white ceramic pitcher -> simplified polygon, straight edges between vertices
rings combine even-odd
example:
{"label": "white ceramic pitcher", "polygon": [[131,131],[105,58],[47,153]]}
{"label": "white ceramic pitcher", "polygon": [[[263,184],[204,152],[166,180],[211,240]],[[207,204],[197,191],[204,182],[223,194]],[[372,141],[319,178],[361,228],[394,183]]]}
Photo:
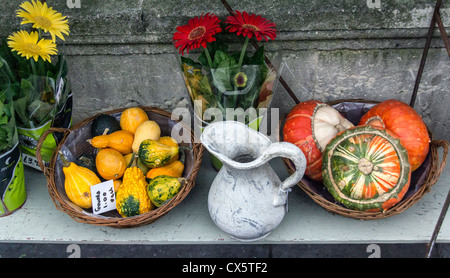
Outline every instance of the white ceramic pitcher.
{"label": "white ceramic pitcher", "polygon": [[[298,183],[303,176],[306,165],[306,160],[302,151],[293,144],[286,142],[278,142],[272,143],[268,137],[261,133],[250,128],[242,123],[234,121],[223,121],[210,124],[204,130],[200,139],[208,151],[222,162],[223,166],[215,178],[211,186],[208,197],[208,207],[211,218],[218,227],[233,238],[243,241],[251,241],[261,239],[270,234],[281,222],[287,210],[287,204],[288,192],[292,186]],[[282,183],[279,178],[268,162],[275,157],[284,157],[292,160],[297,170]]]}

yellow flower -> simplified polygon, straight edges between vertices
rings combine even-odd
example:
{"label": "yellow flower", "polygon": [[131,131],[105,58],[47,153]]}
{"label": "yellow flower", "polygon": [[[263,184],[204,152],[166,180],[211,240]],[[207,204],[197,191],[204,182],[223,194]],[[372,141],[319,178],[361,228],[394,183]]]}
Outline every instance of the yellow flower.
{"label": "yellow flower", "polygon": [[17,52],[20,56],[28,58],[29,60],[32,56],[37,63],[40,56],[44,61],[51,62],[50,55],[57,54],[57,49],[55,43],[48,39],[43,39],[39,40],[39,33],[34,31],[30,33],[25,31],[21,30],[9,36],[7,44],[12,50]]}
{"label": "yellow flower", "polygon": [[41,3],[40,1],[33,0],[30,2],[25,2],[20,5],[21,10],[20,8],[17,12],[17,16],[23,18],[22,24],[26,24],[31,23],[33,28],[40,29],[44,30],[45,32],[49,32],[54,43],[56,39],[56,36],[60,38],[64,41],[65,40],[63,34],[69,35],[69,28],[68,21],[66,17],[54,10],[45,3]]}

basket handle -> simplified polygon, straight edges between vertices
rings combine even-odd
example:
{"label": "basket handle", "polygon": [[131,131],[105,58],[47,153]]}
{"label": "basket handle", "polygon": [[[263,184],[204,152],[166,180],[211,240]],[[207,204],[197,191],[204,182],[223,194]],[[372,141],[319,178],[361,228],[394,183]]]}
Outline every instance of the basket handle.
{"label": "basket handle", "polygon": [[42,159],[41,152],[41,147],[47,136],[55,132],[64,133],[64,137],[69,131],[69,129],[64,128],[60,128],[52,127],[43,132],[44,133],[40,136],[36,149],[36,158],[41,169],[45,176],[49,177],[50,173],[49,174],[49,170],[45,165]]}
{"label": "basket handle", "polygon": [[432,148],[435,153],[439,164],[439,158],[438,149],[440,146],[443,150],[443,152],[442,159],[440,163],[437,167],[435,174],[431,180],[428,182],[432,185],[434,185],[437,181],[439,177],[444,169],[446,165],[448,152],[449,145],[450,145],[448,141],[442,140],[434,140],[430,143],[436,148]]}

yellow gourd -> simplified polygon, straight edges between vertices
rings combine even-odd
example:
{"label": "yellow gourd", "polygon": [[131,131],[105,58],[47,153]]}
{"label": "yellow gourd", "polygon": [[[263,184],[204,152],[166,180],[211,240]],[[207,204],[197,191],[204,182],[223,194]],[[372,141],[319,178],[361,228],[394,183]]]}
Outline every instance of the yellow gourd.
{"label": "yellow gourd", "polygon": [[128,154],[132,152],[132,144],[134,139],[134,135],[130,132],[125,130],[120,130],[110,134],[95,136],[94,138],[87,140],[93,147],[98,148],[112,148],[118,151],[123,155]]}
{"label": "yellow gourd", "polygon": [[138,126],[142,123],[148,120],[149,120],[147,113],[141,108],[137,107],[132,107],[124,110],[121,115],[119,121],[121,129],[124,130],[131,132],[133,134],[135,133]]}
{"label": "yellow gourd", "polygon": [[157,140],[161,139],[160,138],[161,130],[159,126],[155,121],[148,120],[143,122],[137,127],[137,128],[134,135],[134,140],[132,145],[132,149],[135,154],[139,151],[139,147],[142,141],[146,139]]}
{"label": "yellow gourd", "polygon": [[151,202],[148,196],[147,191],[147,183],[145,177],[140,169],[136,165],[136,160],[134,157],[131,167],[127,168],[122,179],[122,183],[119,188],[117,192],[116,199],[116,207],[121,216],[128,217],[142,214],[147,212],[151,210],[154,206]]}
{"label": "yellow gourd", "polygon": [[76,165],[75,163],[67,161],[60,151],[60,157],[63,163],[63,171],[65,178],[64,186],[66,194],[70,201],[82,208],[87,209],[91,207],[92,203],[90,187],[101,182],[97,175],[92,171],[84,167]]}
{"label": "yellow gourd", "polygon": [[105,148],[98,151],[96,157],[96,161],[95,163],[97,171],[101,177],[107,180],[112,180],[117,179],[122,177],[124,173],[127,166],[126,160],[122,154],[118,151],[114,149],[110,148]]}

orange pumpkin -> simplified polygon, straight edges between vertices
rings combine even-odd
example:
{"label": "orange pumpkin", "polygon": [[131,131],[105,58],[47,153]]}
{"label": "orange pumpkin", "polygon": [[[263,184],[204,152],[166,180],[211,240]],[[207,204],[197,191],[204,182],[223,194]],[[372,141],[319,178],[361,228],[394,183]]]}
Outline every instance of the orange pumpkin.
{"label": "orange pumpkin", "polygon": [[400,140],[400,142],[407,151],[412,171],[416,170],[423,162],[428,154],[430,139],[427,128],[420,115],[411,107],[405,103],[398,100],[391,99],[381,102],[370,109],[360,120],[359,125],[371,125],[371,126],[384,128],[394,133]]}

